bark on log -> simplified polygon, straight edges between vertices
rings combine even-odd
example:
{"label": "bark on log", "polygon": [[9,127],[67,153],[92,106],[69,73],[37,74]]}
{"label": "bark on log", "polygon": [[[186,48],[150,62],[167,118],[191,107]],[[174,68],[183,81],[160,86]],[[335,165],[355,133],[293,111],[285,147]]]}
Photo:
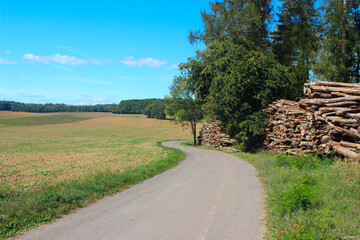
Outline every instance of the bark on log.
{"label": "bark on log", "polygon": [[338,153],[346,157],[356,161],[360,161],[360,155],[355,152],[348,149],[344,147],[337,145],[333,147],[336,153]]}
{"label": "bark on log", "polygon": [[317,85],[321,86],[325,86],[340,87],[355,88],[360,89],[360,85],[356,83],[349,83],[333,82],[321,81],[317,81]]}

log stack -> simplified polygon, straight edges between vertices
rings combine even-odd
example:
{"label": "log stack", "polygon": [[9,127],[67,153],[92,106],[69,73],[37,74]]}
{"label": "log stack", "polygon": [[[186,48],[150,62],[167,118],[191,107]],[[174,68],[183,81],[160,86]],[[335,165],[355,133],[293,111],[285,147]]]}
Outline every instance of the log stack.
{"label": "log stack", "polygon": [[226,134],[216,121],[212,121],[214,122],[203,124],[202,128],[198,137],[198,142],[200,146],[209,147],[214,147],[220,150],[228,151],[232,152],[236,152],[239,151],[235,149],[231,147],[230,146],[236,141],[234,139],[230,139],[230,136]]}
{"label": "log stack", "polygon": [[337,153],[347,158],[360,161],[360,84],[355,84],[319,81],[316,83],[309,83],[305,85],[304,91],[306,98],[302,99],[298,102],[283,100],[275,101],[267,110],[269,117],[270,127],[265,140],[265,146],[270,150],[277,152],[299,153],[314,152],[329,153],[333,150]]}

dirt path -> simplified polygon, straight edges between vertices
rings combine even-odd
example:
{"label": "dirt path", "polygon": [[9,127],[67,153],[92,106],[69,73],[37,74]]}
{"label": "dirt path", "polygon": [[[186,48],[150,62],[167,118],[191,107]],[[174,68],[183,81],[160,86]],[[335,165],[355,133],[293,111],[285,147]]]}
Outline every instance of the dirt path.
{"label": "dirt path", "polygon": [[179,148],[188,154],[187,158],[177,167],[120,193],[60,219],[54,223],[22,236],[18,239],[60,239],[84,239],[149,240],[203,240],[207,239],[216,240],[235,239],[233,240],[261,239],[264,229],[264,224],[259,220],[264,214],[261,204],[263,200],[263,191],[254,168],[246,162],[227,154],[191,148],[178,147],[179,142],[168,142],[163,145]]}

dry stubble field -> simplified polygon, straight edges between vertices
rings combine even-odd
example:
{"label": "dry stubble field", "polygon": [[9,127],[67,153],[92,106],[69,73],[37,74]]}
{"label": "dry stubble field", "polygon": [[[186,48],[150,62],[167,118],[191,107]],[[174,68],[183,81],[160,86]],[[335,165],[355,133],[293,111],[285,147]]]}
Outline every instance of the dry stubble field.
{"label": "dry stubble field", "polygon": [[190,131],[172,123],[166,120],[149,119],[142,115],[116,115],[109,113],[53,113],[49,114],[6,112],[0,112],[0,184],[16,188],[32,189],[45,183],[55,183],[62,180],[82,178],[93,172],[123,170],[129,167],[136,166],[152,161],[156,161],[165,157],[166,151],[156,146],[156,142],[161,140],[182,139],[191,139]]}

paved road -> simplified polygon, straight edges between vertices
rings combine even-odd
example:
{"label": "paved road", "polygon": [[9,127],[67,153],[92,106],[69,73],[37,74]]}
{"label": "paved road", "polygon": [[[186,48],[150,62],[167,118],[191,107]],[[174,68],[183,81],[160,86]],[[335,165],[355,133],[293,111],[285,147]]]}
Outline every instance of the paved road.
{"label": "paved road", "polygon": [[169,142],[164,145],[181,149],[187,153],[187,157],[179,166],[116,195],[105,199],[99,202],[60,219],[50,225],[42,227],[19,238],[19,239],[50,240],[80,239],[88,240],[92,239],[141,240],[221,240],[232,239],[236,240],[261,239],[264,229],[264,224],[259,220],[264,214],[262,209],[263,191],[254,168],[247,163],[230,155],[206,150],[179,147],[179,142]]}

